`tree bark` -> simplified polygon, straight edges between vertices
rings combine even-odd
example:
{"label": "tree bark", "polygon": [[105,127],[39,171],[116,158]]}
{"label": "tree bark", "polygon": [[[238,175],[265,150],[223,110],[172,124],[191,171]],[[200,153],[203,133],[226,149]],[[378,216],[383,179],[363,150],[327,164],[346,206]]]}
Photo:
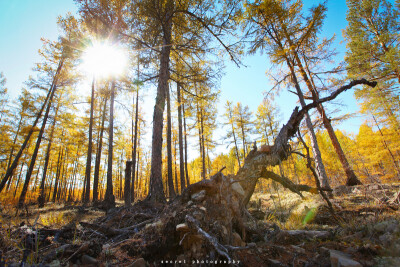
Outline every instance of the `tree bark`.
{"label": "tree bark", "polygon": [[179,137],[178,135],[179,141],[179,159],[180,159],[179,163],[180,171],[181,191],[182,191],[186,188],[185,181],[185,175],[184,171],[185,171],[184,165],[183,146],[183,142],[182,123],[182,114],[181,101],[181,90],[179,82],[177,85],[177,90],[178,110],[178,125]]}
{"label": "tree bark", "polygon": [[321,105],[319,108],[317,108],[322,117],[323,123],[328,133],[331,140],[333,146],[338,156],[344,170],[347,178],[346,183],[347,186],[361,185],[362,184],[360,180],[358,179],[350,165],[345,155],[339,142],[332,126],[331,123],[330,119],[328,119],[325,113],[325,111]]}
{"label": "tree bark", "polygon": [[185,169],[186,185],[188,186],[190,185],[190,181],[189,178],[187,162],[188,162],[187,153],[188,155],[187,148],[187,137],[186,124],[185,107],[183,103],[182,104],[183,119],[184,131],[184,138],[185,160]]}
{"label": "tree bark", "polygon": [[[135,116],[134,138],[133,142],[132,161],[132,175],[131,194],[131,201],[134,202],[135,198],[135,167],[137,163],[136,164],[137,147],[138,139],[138,135],[139,111],[139,85],[137,86],[136,97]],[[139,64],[138,66],[138,80],[139,78]]]}
{"label": "tree bark", "polygon": [[99,201],[98,200],[98,193],[99,179],[100,165],[102,150],[104,128],[104,125],[105,121],[108,97],[106,96],[104,100],[103,112],[102,117],[100,132],[100,134],[98,142],[98,146],[96,154],[95,168],[94,172],[93,191],[93,202]]}
{"label": "tree bark", "polygon": [[202,154],[202,177],[204,181],[206,178],[206,168],[205,159],[206,161],[205,146],[204,129],[204,116],[203,111],[204,111],[202,107],[200,107],[200,118],[201,136],[201,144]]}
{"label": "tree bark", "polygon": [[163,45],[161,49],[160,61],[159,78],[157,92],[153,116],[152,150],[150,178],[150,187],[147,199],[151,201],[164,203],[166,202],[162,180],[162,144],[163,116],[165,105],[166,93],[168,89],[170,52],[171,48],[172,24],[173,1],[168,0],[165,5],[167,10],[163,22]]}
{"label": "tree bark", "polygon": [[106,207],[109,209],[110,208],[115,207],[115,197],[113,194],[113,169],[112,171],[113,165],[113,133],[114,113],[114,109],[115,87],[115,80],[112,81],[111,90],[110,109],[109,130],[109,136],[108,157],[107,179],[107,184],[104,202]]}
{"label": "tree bark", "polygon": [[92,81],[91,96],[90,114],[89,129],[88,143],[87,158],[86,165],[85,178],[86,184],[84,197],[83,198],[83,202],[87,204],[90,200],[90,184],[91,178],[90,180],[91,172],[92,151],[93,142],[92,138],[93,126],[93,116],[94,104],[95,84],[95,80],[94,76]]}
{"label": "tree bark", "polygon": [[[171,138],[172,132],[171,111],[170,102],[170,90],[168,87],[167,92],[167,133],[166,131],[167,137],[167,180],[169,192],[169,198],[171,199],[175,198],[176,194],[174,188],[173,178],[172,163],[172,142]],[[177,189],[178,188],[178,184],[176,184]]]}
{"label": "tree bark", "polygon": [[58,190],[58,187],[60,175],[61,163],[64,151],[62,147],[60,146],[58,158],[57,163],[56,175],[54,185],[53,195],[53,199],[52,200],[54,204],[56,202],[56,198]]}
{"label": "tree bark", "polygon": [[42,178],[40,186],[40,191],[38,199],[38,206],[40,207],[44,207],[45,201],[45,184],[47,171],[50,158],[52,142],[54,134],[55,127],[57,115],[58,114],[59,106],[56,109],[54,116],[48,143],[46,151],[45,160],[43,171]]}

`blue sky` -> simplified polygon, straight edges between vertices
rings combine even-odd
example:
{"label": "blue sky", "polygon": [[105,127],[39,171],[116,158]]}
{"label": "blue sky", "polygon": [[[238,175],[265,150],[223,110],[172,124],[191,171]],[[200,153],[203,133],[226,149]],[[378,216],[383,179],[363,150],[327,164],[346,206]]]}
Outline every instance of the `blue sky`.
{"label": "blue sky", "polygon": [[[35,63],[40,59],[37,52],[41,45],[40,37],[56,41],[58,33],[56,22],[59,15],[64,15],[68,12],[77,13],[77,8],[72,0],[0,0],[0,34],[1,38],[0,47],[0,72],[2,71],[7,79],[7,85],[12,98],[16,97],[28,76],[32,74],[31,70]],[[226,75],[222,78],[220,87],[221,93],[219,111],[222,115],[224,103],[229,100],[235,103],[240,101],[244,105],[248,105],[254,113],[262,100],[264,92],[269,90],[272,86],[265,74],[269,66],[267,55],[257,55],[246,57],[243,62],[249,67],[237,68],[235,64],[227,62],[225,71]],[[346,7],[345,0],[332,1],[328,3],[328,14],[323,29],[322,34],[329,37],[336,33],[337,38],[336,46],[339,53],[338,60],[343,60],[345,45],[342,41],[342,31],[346,26]],[[283,123],[287,120],[296,104],[296,96],[283,91],[277,99],[277,103],[283,115]],[[340,108],[342,113],[356,112],[358,108],[352,92],[348,92],[339,97],[345,105]],[[349,132],[357,133],[359,126],[366,118],[355,118],[345,122],[338,127]],[[146,111],[147,117],[152,118],[152,108]],[[317,1],[305,1],[306,8]],[[152,91],[147,93],[152,96]]]}
{"label": "blue sky", "polygon": [[72,0],[56,0],[0,0],[0,34],[1,38],[0,47],[0,72],[3,72],[7,80],[7,87],[12,98],[17,96],[23,84],[32,73],[31,69],[34,67],[34,63],[39,62],[40,58],[37,52],[42,44],[40,38],[43,37],[51,40],[55,40],[59,37],[56,23],[58,15],[63,15],[69,12],[75,12],[78,10]]}

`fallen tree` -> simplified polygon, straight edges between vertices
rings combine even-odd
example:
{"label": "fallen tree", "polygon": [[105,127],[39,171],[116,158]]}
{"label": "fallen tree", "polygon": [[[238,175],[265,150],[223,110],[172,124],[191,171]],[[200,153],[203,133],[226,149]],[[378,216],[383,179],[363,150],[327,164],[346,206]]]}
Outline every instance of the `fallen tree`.
{"label": "fallen tree", "polygon": [[[373,87],[377,84],[363,79],[353,81],[335,91],[329,96],[307,105],[300,110],[296,107],[287,123],[282,127],[271,150],[267,152],[258,151],[256,145],[247,156],[243,165],[236,175],[223,175],[222,170],[210,178],[191,185],[179,196],[172,200],[166,208],[160,215],[158,220],[149,225],[136,236],[139,240],[153,235],[152,241],[147,240],[148,250],[144,249],[140,242],[128,242],[124,244],[126,250],[133,251],[132,256],[140,253],[146,258],[154,257],[154,250],[160,253],[159,257],[193,259],[206,259],[210,260],[221,259],[230,261],[235,253],[248,247],[246,243],[254,241],[253,235],[259,235],[262,230],[257,228],[253,218],[247,212],[246,207],[260,178],[271,179],[281,184],[286,188],[302,196],[302,190],[314,193],[323,192],[319,185],[315,188],[305,185],[295,184],[287,178],[268,170],[267,166],[275,166],[288,158],[292,153],[289,143],[290,139],[294,137],[306,112],[324,102],[334,99],[341,93],[361,83]],[[300,235],[309,235],[320,238],[328,238],[328,233],[310,233],[303,231]],[[264,236],[275,237],[283,232],[279,228],[263,234]],[[289,232],[285,235],[299,234],[296,232]],[[159,239],[160,236],[166,236],[168,239]]]}
{"label": "fallen tree", "polygon": [[[182,193],[167,204],[163,204],[146,201],[138,202],[131,207],[123,207],[108,211],[107,215],[91,223],[81,222],[79,230],[76,226],[59,231],[53,230],[26,233],[23,240],[25,249],[24,260],[30,252],[35,250],[37,240],[48,240],[47,235],[55,237],[39,262],[50,262],[61,255],[65,262],[98,264],[97,260],[106,261],[110,250],[123,251],[131,258],[140,258],[157,266],[168,260],[181,260],[189,263],[199,259],[211,262],[222,261],[231,262],[244,257],[241,253],[254,247],[260,239],[272,246],[278,242],[291,242],[294,238],[302,240],[331,238],[331,233],[324,231],[285,231],[274,225],[259,225],[246,209],[248,203],[260,178],[273,180],[301,196],[303,191],[315,193],[323,192],[324,188],[295,184],[289,179],[270,171],[266,167],[278,165],[292,154],[289,142],[298,131],[300,123],[307,111],[322,103],[333,99],[341,93],[359,84],[375,86],[377,82],[371,82],[364,79],[350,82],[328,96],[306,106],[300,110],[296,107],[287,123],[281,129],[271,150],[267,152],[258,151],[256,145],[247,156],[244,164],[235,175],[224,175],[221,170],[210,178],[188,186]],[[54,243],[66,238],[77,231],[81,232],[81,240],[88,240],[81,245]],[[125,256],[116,254],[120,263],[127,261]],[[96,242],[92,241],[95,235]],[[308,154],[308,165],[310,159]]]}
{"label": "fallen tree", "polygon": [[255,147],[248,155],[243,166],[233,178],[239,182],[245,191],[245,195],[243,199],[243,204],[247,205],[254,191],[256,184],[260,178],[273,179],[292,191],[297,193],[302,196],[301,191],[317,192],[317,189],[312,188],[302,185],[296,185],[286,178],[267,170],[266,167],[271,166],[275,166],[288,158],[292,153],[289,143],[289,140],[294,137],[306,112],[322,103],[335,99],[339,94],[357,85],[363,84],[373,87],[377,86],[377,82],[371,82],[364,79],[352,81],[348,84],[341,87],[328,96],[307,105],[300,110],[297,106],[293,111],[288,121],[281,129],[275,140],[273,147],[269,153],[259,152]]}
{"label": "fallen tree", "polygon": [[[260,178],[273,180],[292,191],[302,196],[302,191],[317,193],[323,191],[306,185],[295,184],[287,178],[268,170],[267,167],[277,165],[288,158],[292,153],[289,143],[290,139],[294,137],[306,112],[324,102],[334,99],[341,93],[357,85],[362,84],[376,87],[376,82],[370,82],[363,79],[353,81],[335,91],[329,96],[307,105],[300,110],[297,106],[292,113],[288,121],[281,129],[271,150],[267,152],[258,151],[256,145],[247,156],[243,165],[235,175],[224,175],[221,170],[210,178],[191,185],[184,190],[182,195],[175,197],[152,223],[148,224],[134,236],[135,242],[131,239],[121,243],[121,247],[133,256],[140,255],[147,260],[153,260],[157,258],[172,259],[185,259],[224,260],[231,261],[238,252],[249,247],[249,243],[254,242],[256,237],[260,235],[267,236],[271,240],[280,235],[293,236],[299,232],[285,232],[276,227],[269,230],[258,228],[254,220],[247,211],[246,207]],[[328,233],[321,233],[302,231],[299,235],[323,238],[328,238]],[[107,232],[125,234],[124,232],[107,229]],[[146,240],[146,245],[143,244],[142,240]]]}

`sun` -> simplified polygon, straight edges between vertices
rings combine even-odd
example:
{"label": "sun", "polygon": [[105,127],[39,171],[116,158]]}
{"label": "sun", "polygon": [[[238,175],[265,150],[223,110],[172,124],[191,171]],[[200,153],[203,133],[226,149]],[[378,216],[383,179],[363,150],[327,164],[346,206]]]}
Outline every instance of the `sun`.
{"label": "sun", "polygon": [[93,75],[102,77],[117,76],[122,74],[125,70],[127,63],[128,56],[125,50],[115,44],[111,44],[107,42],[92,42],[94,43],[85,50],[82,58],[83,62],[82,67],[84,71]]}

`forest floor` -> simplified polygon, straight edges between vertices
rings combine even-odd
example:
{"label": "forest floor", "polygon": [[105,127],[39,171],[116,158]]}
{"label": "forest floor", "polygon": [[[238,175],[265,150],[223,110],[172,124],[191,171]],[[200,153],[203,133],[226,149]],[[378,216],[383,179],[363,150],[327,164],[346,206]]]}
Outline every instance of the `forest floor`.
{"label": "forest floor", "polygon": [[[68,204],[68,205],[49,203],[42,209],[30,205],[15,218],[15,209],[0,205],[0,266],[20,266],[21,261],[27,266],[216,266],[400,266],[400,220],[399,205],[389,201],[398,193],[400,185],[370,184],[371,185],[349,187],[341,186],[334,189],[332,203],[337,215],[333,216],[320,196],[306,193],[304,200],[295,194],[283,189],[273,193],[254,194],[248,208],[250,215],[244,223],[245,234],[240,231],[240,224],[233,224],[231,232],[228,227],[213,225],[221,219],[214,214],[224,214],[208,203],[202,191],[194,193],[188,198],[183,197],[169,205],[153,205],[146,202],[140,202],[130,208],[118,207],[106,213],[97,207]],[[223,236],[229,234],[231,238],[227,239]]]}

